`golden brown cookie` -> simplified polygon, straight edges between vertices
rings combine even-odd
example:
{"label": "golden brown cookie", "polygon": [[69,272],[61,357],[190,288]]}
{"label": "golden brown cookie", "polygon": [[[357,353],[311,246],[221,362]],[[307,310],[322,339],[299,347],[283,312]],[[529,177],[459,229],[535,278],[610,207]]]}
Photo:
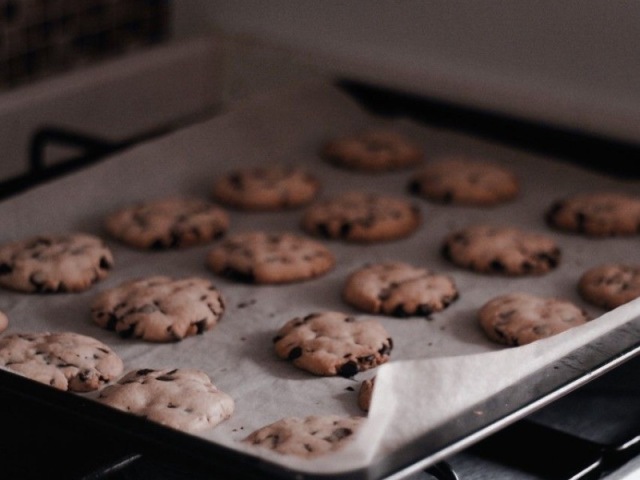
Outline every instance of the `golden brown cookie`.
{"label": "golden brown cookie", "polygon": [[154,249],[183,248],[208,243],[221,237],[227,230],[229,226],[229,217],[223,209],[207,201],[195,198],[172,197],[168,198],[139,203],[119,210],[108,215],[105,221],[105,228],[111,236],[131,246],[143,249]]}
{"label": "golden brown cookie", "polygon": [[485,225],[475,225],[449,234],[443,242],[442,253],[445,258],[458,266],[481,273],[509,275],[513,276],[536,275],[545,274],[558,266],[561,256],[561,250],[554,240],[545,235],[510,227],[496,227]]}
{"label": "golden brown cookie", "polygon": [[506,168],[491,162],[469,158],[462,156],[454,156],[431,162],[412,176],[408,187],[410,192],[432,201],[449,204],[453,204],[477,206],[492,206],[512,200],[517,196],[519,189],[519,184],[515,175]]}
{"label": "golden brown cookie", "polygon": [[6,244],[0,247],[0,285],[9,289],[31,293],[59,293],[84,291],[105,277],[113,266],[114,262],[112,253],[100,238],[90,235],[78,233],[63,235],[42,235]]}
{"label": "golden brown cookie", "polygon": [[600,237],[632,235],[640,233],[640,197],[611,192],[596,192],[575,195],[555,202],[546,211],[545,217],[548,224],[557,229],[582,234],[587,236]]}
{"label": "golden brown cookie", "polygon": [[640,266],[634,266],[618,264],[604,264],[592,268],[585,272],[581,277],[578,284],[578,290],[583,299],[593,305],[606,309],[613,309],[630,301],[640,297]]}
{"label": "golden brown cookie", "polygon": [[244,441],[249,444],[269,449],[284,455],[293,455],[305,458],[311,458],[327,454],[343,448],[344,444],[351,440],[364,420],[364,417],[342,417],[334,415],[326,416],[313,416],[302,418],[291,417],[282,419],[259,429],[250,434]]}
{"label": "golden brown cookie", "polygon": [[449,276],[434,273],[424,268],[418,268],[404,262],[387,262],[377,264],[367,265],[351,273],[347,279],[343,288],[342,295],[345,302],[363,311],[371,313],[379,313],[401,317],[416,315],[428,316],[432,313],[441,311],[458,298],[458,291],[454,282]]}
{"label": "golden brown cookie", "polygon": [[314,204],[307,209],[302,220],[302,228],[310,234],[324,238],[345,240],[349,242],[368,243],[390,241],[405,238],[411,234],[419,227],[421,220],[421,214],[418,207],[405,199],[391,196],[370,193],[356,192],[349,192]]}
{"label": "golden brown cookie", "polygon": [[208,254],[207,265],[216,274],[238,281],[260,284],[275,284],[297,282],[311,279],[327,273],[334,267],[335,259],[332,253],[323,245],[315,240],[288,233],[247,232],[230,236],[214,247]]}
{"label": "golden brown cookie", "polygon": [[150,420],[172,428],[189,432],[196,432],[212,428],[232,416],[234,409],[234,401],[229,395],[219,390],[204,372],[194,369],[165,369],[159,370],[141,369],[128,373],[115,384],[101,390],[98,400],[102,403],[134,415],[142,416]]}
{"label": "golden brown cookie", "polygon": [[553,298],[545,298],[523,293],[512,293],[494,298],[482,306],[478,314],[480,324],[488,338],[496,342],[512,346],[523,345],[555,335],[569,329],[583,324],[588,321],[588,316],[584,311],[569,301]]}
{"label": "golden brown cookie", "polygon": [[375,129],[362,132],[358,134],[336,138],[326,143],[322,151],[322,156],[331,163],[339,167],[365,172],[383,172],[401,169],[417,165],[423,161],[423,149],[403,134],[385,129]]}
{"label": "golden brown cookie", "polygon": [[320,183],[314,176],[300,168],[280,166],[266,166],[238,169],[230,172],[216,180],[213,187],[213,195],[215,199],[227,206],[239,209],[256,211],[289,209],[307,204],[313,200],[320,188]]}
{"label": "golden brown cookie", "polygon": [[8,335],[0,339],[0,365],[38,382],[53,386],[58,389],[76,392],[87,392],[96,390],[120,375],[123,369],[123,362],[112,349],[94,338],[70,332],[54,333],[24,333]]}
{"label": "golden brown cookie", "polygon": [[303,318],[295,318],[286,323],[278,332],[273,340],[276,354],[283,359],[291,361],[297,367],[317,375],[328,376],[338,375],[350,378],[357,373],[377,366],[388,361],[393,345],[392,340],[382,324],[374,320],[357,321],[354,317],[338,312],[322,312],[308,315]]}

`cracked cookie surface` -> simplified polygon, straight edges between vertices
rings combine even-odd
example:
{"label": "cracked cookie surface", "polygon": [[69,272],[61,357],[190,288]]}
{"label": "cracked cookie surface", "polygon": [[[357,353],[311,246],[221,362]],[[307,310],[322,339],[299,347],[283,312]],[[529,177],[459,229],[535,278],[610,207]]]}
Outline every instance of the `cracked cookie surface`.
{"label": "cracked cookie surface", "polygon": [[339,312],[322,312],[310,314],[302,318],[295,318],[287,322],[277,333],[273,340],[276,354],[282,359],[291,361],[297,367],[319,376],[337,376],[351,377],[357,373],[375,367],[388,361],[393,345],[391,338],[380,322],[373,320],[357,320],[353,317]]}
{"label": "cracked cookie surface", "polygon": [[213,195],[216,200],[230,207],[247,210],[278,210],[298,207],[306,204],[313,200],[320,188],[320,183],[315,177],[300,168],[280,166],[268,166],[239,169],[230,172],[216,180],[213,187]]}
{"label": "cracked cookie surface", "polygon": [[588,316],[584,311],[569,301],[555,298],[545,298],[523,293],[513,293],[494,298],[482,306],[478,313],[479,322],[487,337],[495,342],[512,346],[522,345],[555,335],[569,329],[583,324],[588,321]]}
{"label": "cracked cookie surface", "polygon": [[359,192],[348,192],[329,199],[317,202],[308,208],[303,215],[302,226],[306,232],[319,237],[331,239],[339,239],[351,242],[368,243],[390,241],[405,238],[414,232],[419,226],[421,222],[421,216],[420,209],[409,201],[401,198],[371,193]]}
{"label": "cracked cookie surface", "polygon": [[418,315],[426,316],[444,309],[458,298],[458,291],[454,282],[449,276],[434,273],[424,268],[418,268],[404,262],[387,262],[364,266],[350,274],[345,283],[342,293],[343,299],[349,304],[365,312],[403,317]]}
{"label": "cracked cookie surface", "polygon": [[156,276],[127,282],[117,287],[104,291],[94,299],[90,313],[95,323],[109,330],[113,330],[122,337],[131,337],[153,342],[168,342],[181,340],[185,337],[203,333],[215,326],[223,314],[225,307],[222,296],[209,280],[196,277],[177,279],[165,276]]}
{"label": "cracked cookie surface", "polygon": [[335,415],[311,416],[302,418],[288,417],[261,428],[250,434],[244,441],[249,444],[269,449],[284,455],[293,455],[305,458],[311,458],[327,454],[344,447],[345,443],[351,440],[364,420],[364,417],[343,417]]}
{"label": "cracked cookie surface", "polygon": [[102,403],[135,415],[142,416],[150,420],[172,428],[189,432],[196,432],[211,428],[231,417],[234,411],[234,401],[229,395],[218,389],[204,372],[194,369],[140,369],[128,373],[115,384],[107,387],[100,392],[98,400]]}
{"label": "cracked cookie surface", "polygon": [[112,237],[124,243],[137,248],[146,249],[154,249],[183,248],[208,243],[221,237],[227,230],[229,226],[229,218],[227,213],[221,208],[207,201],[195,198],[187,198],[174,197],[170,198],[139,203],[116,211],[107,216],[105,220],[105,228]]}
{"label": "cracked cookie surface", "polygon": [[476,225],[449,234],[445,239],[442,246],[442,253],[445,258],[458,266],[481,273],[517,276],[545,274],[558,266],[561,256],[560,249],[554,240],[548,236],[511,227],[496,227],[484,225]]}
{"label": "cracked cookie surface", "polygon": [[335,259],[332,253],[323,245],[315,240],[288,233],[246,232],[230,236],[214,247],[207,256],[207,265],[215,273],[230,279],[247,283],[268,284],[290,283],[311,279],[327,273],[334,267]]}
{"label": "cracked cookie surface", "polygon": [[120,375],[123,369],[123,362],[112,349],[94,338],[70,332],[54,333],[23,333],[8,335],[0,339],[0,365],[38,382],[53,386],[58,389],[76,392],[86,392],[96,390]]}
{"label": "cracked cookie surface", "polygon": [[0,247],[0,285],[6,288],[27,293],[60,293],[84,291],[107,276],[114,263],[112,252],[100,238],[82,233],[74,233],[65,235],[42,235],[6,244]]}

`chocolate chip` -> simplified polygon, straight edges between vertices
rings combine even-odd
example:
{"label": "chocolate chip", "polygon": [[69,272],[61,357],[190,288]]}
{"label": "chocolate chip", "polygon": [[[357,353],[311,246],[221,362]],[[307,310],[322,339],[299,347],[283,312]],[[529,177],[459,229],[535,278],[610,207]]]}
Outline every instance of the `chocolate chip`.
{"label": "chocolate chip", "polygon": [[295,347],[289,352],[288,356],[288,360],[292,361],[300,357],[301,357],[303,352],[301,347]]}
{"label": "chocolate chip", "polygon": [[399,304],[392,310],[391,314],[396,317],[403,318],[409,317],[409,313],[404,309],[404,304]]}
{"label": "chocolate chip", "polygon": [[420,194],[422,190],[422,187],[420,182],[416,180],[414,180],[408,184],[408,189],[409,193],[414,194]]}
{"label": "chocolate chip", "polygon": [[10,274],[13,270],[13,267],[6,263],[1,263],[0,266],[0,275]]}
{"label": "chocolate chip", "polygon": [[135,372],[137,376],[142,376],[147,375],[150,373],[154,372],[156,370],[150,369],[141,369]]}
{"label": "chocolate chip", "polygon": [[500,260],[496,259],[494,259],[494,260],[490,262],[489,267],[491,271],[499,273],[503,273],[506,269],[505,265]]}
{"label": "chocolate chip", "polygon": [[284,337],[280,335],[276,335],[278,336],[273,337],[272,341],[273,343],[277,343],[279,341]]}
{"label": "chocolate chip", "polygon": [[325,437],[324,440],[330,443],[334,443],[353,434],[353,430],[346,428],[340,428],[333,431],[330,436]]}
{"label": "chocolate chip", "polygon": [[162,239],[160,237],[152,242],[149,248],[155,250],[162,250],[166,248],[166,247]]}
{"label": "chocolate chip", "polygon": [[359,368],[356,362],[352,361],[347,361],[349,362],[344,363],[339,369],[337,373],[341,376],[346,377],[351,377],[358,373],[359,369]]}
{"label": "chocolate chip", "polygon": [[206,318],[195,323],[197,330],[197,334],[203,334],[205,330],[206,326]]}
{"label": "chocolate chip", "polygon": [[108,270],[112,268],[112,266],[111,262],[108,261],[106,257],[101,257],[99,265],[100,268],[104,270]]}
{"label": "chocolate chip", "polygon": [[255,277],[252,269],[247,272],[241,271],[230,266],[226,266],[222,271],[221,274],[229,279],[245,283],[255,283]]}
{"label": "chocolate chip", "polygon": [[331,232],[327,224],[321,223],[316,226],[316,230],[319,235],[325,238],[331,238],[332,236]]}

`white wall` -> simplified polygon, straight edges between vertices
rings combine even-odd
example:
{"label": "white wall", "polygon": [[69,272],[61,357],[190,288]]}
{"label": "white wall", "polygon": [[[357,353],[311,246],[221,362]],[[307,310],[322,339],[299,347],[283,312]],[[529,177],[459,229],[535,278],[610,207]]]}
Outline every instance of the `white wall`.
{"label": "white wall", "polygon": [[456,101],[612,135],[640,140],[640,2],[607,0],[349,0],[176,0],[175,30],[181,36],[212,29],[252,36],[305,52],[308,59],[356,77]]}

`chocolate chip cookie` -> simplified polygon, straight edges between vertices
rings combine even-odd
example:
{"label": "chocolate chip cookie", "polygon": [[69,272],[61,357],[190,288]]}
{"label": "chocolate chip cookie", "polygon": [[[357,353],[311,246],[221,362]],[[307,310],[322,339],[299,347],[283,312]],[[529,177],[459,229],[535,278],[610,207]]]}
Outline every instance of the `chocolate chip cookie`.
{"label": "chocolate chip cookie", "polygon": [[392,339],[381,324],[375,320],[357,321],[354,317],[338,312],[322,312],[308,315],[303,318],[295,318],[286,323],[278,332],[273,340],[276,354],[283,359],[291,361],[297,367],[317,375],[326,376],[339,375],[345,377],[353,377],[356,373],[375,367],[388,361],[393,345]]}
{"label": "chocolate chip cookie", "polygon": [[94,236],[80,233],[74,233],[65,235],[42,235],[6,244],[0,247],[0,285],[9,289],[30,293],[59,293],[84,291],[106,276],[114,264],[113,256],[110,250],[101,239]]}
{"label": "chocolate chip cookie", "polygon": [[358,134],[336,138],[326,143],[321,153],[324,158],[334,165],[343,168],[364,172],[384,172],[406,168],[419,164],[423,159],[423,149],[404,135],[393,131],[382,129],[366,130]]}
{"label": "chocolate chip cookie", "polygon": [[324,245],[314,240],[288,233],[247,232],[230,236],[212,249],[207,258],[207,265],[215,273],[237,281],[260,284],[276,284],[302,281],[314,278],[329,272],[335,264],[335,257]]}
{"label": "chocolate chip cookie", "polygon": [[343,299],[349,304],[365,312],[403,317],[415,315],[427,316],[435,312],[441,311],[458,298],[458,291],[453,280],[448,276],[434,273],[424,268],[418,268],[404,262],[388,262],[365,266],[349,275],[342,291]]}
{"label": "chocolate chip cookie", "polygon": [[204,333],[214,327],[222,316],[225,308],[222,296],[209,280],[196,277],[177,279],[165,276],[156,276],[127,282],[115,288],[104,291],[95,298],[91,310],[92,319],[102,327],[116,332],[123,338],[133,337],[152,342],[162,342],[179,341],[188,336]]}
{"label": "chocolate chip cookie", "polygon": [[123,362],[112,349],[94,338],[70,332],[54,333],[24,333],[8,335],[0,339],[0,365],[31,379],[54,387],[61,390],[77,392],[87,392],[96,390],[120,375],[123,369]]}
{"label": "chocolate chip cookie", "polygon": [[482,273],[516,276],[545,274],[558,266],[561,256],[560,249],[553,239],[545,235],[509,227],[496,227],[484,225],[477,225],[449,234],[442,245],[442,254],[448,260],[461,267]]}
{"label": "chocolate chip cookie", "polygon": [[603,264],[590,269],[583,274],[580,279],[578,285],[578,290],[583,299],[593,305],[606,309],[613,309],[630,301],[640,297],[640,266],[636,266],[617,264]]}
{"label": "chocolate chip cookie", "polygon": [[229,395],[218,389],[204,372],[194,369],[141,369],[128,373],[115,384],[107,387],[100,392],[98,400],[102,403],[175,429],[193,433],[214,427],[232,416],[234,409],[234,401]]}
{"label": "chocolate chip cookie", "polygon": [[492,206],[512,200],[517,196],[519,189],[519,184],[515,175],[508,169],[488,161],[471,159],[461,156],[454,156],[431,162],[411,177],[408,188],[410,192],[432,201],[448,204],[454,204],[476,206]]}
{"label": "chocolate chip cookie", "polygon": [[314,176],[300,168],[280,166],[266,166],[260,167],[237,169],[221,177],[213,184],[213,195],[215,199],[227,206],[239,209],[259,211],[264,210],[278,210],[298,207],[307,204],[313,200],[320,188],[320,183]]}
{"label": "chocolate chip cookie", "polygon": [[311,416],[303,418],[288,417],[261,428],[250,434],[244,441],[249,444],[269,449],[284,455],[293,455],[305,458],[312,458],[333,452],[343,447],[345,443],[351,440],[364,420],[364,417],[343,417],[334,415],[326,416]]}
{"label": "chocolate chip cookie", "polygon": [[229,218],[227,213],[221,208],[207,201],[195,198],[187,198],[174,197],[170,198],[140,203],[117,211],[107,216],[105,220],[105,228],[111,236],[133,247],[144,249],[156,249],[181,248],[208,243],[223,236],[229,226]]}
{"label": "chocolate chip cookie", "polygon": [[512,293],[494,298],[488,302],[479,310],[478,317],[480,324],[488,338],[496,342],[512,346],[523,345],[555,335],[569,329],[583,324],[588,321],[588,316],[584,311],[569,301],[553,298],[545,298],[523,293]]}
{"label": "chocolate chip cookie", "polygon": [[371,193],[355,192],[349,192],[333,198],[318,202],[307,209],[302,220],[302,226],[305,231],[313,235],[330,239],[341,239],[349,242],[368,243],[390,241],[405,238],[414,232],[419,226],[421,222],[421,214],[418,207],[405,199]]}
{"label": "chocolate chip cookie", "polygon": [[545,214],[546,221],[551,226],[558,229],[594,237],[601,237],[631,235],[640,233],[640,197],[611,192],[598,192],[575,195],[555,202],[549,207]]}

